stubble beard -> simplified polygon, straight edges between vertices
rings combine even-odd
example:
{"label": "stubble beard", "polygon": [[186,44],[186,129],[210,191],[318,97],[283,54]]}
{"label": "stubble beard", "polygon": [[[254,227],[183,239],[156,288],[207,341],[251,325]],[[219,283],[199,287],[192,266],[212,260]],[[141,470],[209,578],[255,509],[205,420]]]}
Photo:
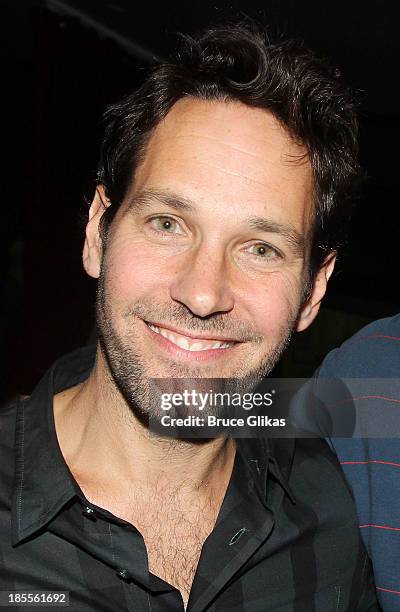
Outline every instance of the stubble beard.
{"label": "stubble beard", "polygon": [[[96,293],[96,318],[98,338],[101,351],[108,370],[107,374],[110,382],[118,389],[130,410],[129,416],[138,418],[147,428],[150,422],[159,423],[164,414],[159,399],[160,393],[155,394],[155,379],[173,380],[175,385],[178,379],[183,379],[182,384],[186,381],[205,378],[205,369],[194,364],[186,365],[165,358],[163,365],[168,372],[168,379],[151,369],[144,359],[139,350],[141,339],[133,328],[130,335],[122,336],[113,324],[113,316],[106,285],[106,266],[102,265]],[[277,363],[283,352],[288,345],[293,334],[296,318],[293,314],[282,329],[278,340],[257,366],[250,368],[242,366],[231,372],[224,383],[222,378],[214,379],[216,383],[214,390],[231,393],[243,393],[249,391],[249,381],[259,381],[270,373]],[[174,304],[168,307],[157,305],[144,299],[134,303],[125,314],[126,318],[132,319],[136,317],[146,320],[174,321],[178,328],[195,331],[226,331],[223,315],[216,315],[215,319],[206,321],[189,314],[182,304]],[[176,407],[173,416],[184,417],[188,414],[187,406]],[[206,418],[208,414],[216,414],[216,407],[206,407],[202,411],[202,416]],[[207,389],[212,376],[207,369]],[[243,327],[241,333],[246,334]],[[255,343],[259,341],[255,335]]]}

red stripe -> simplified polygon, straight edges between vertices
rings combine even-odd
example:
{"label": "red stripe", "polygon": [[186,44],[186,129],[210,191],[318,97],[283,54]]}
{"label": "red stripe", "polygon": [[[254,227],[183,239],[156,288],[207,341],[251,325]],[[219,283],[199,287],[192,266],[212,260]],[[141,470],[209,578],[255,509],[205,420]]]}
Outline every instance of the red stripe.
{"label": "red stripe", "polygon": [[400,527],[394,527],[383,525],[369,524],[365,524],[363,525],[359,525],[359,527],[360,529],[365,528],[375,528],[387,530],[400,531]]}
{"label": "red stripe", "polygon": [[381,460],[369,460],[365,461],[340,461],[341,465],[363,464],[367,464],[371,463],[387,465],[398,467],[400,467],[400,463],[393,462]]}
{"label": "red stripe", "polygon": [[364,396],[356,396],[349,398],[344,399],[333,404],[329,405],[329,408],[336,408],[334,407],[339,406],[342,404],[348,403],[352,403],[355,401],[363,400],[368,399],[377,399],[391,402],[396,403],[400,403],[400,399],[377,395],[368,395]]}
{"label": "red stripe", "polygon": [[395,594],[400,595],[400,591],[391,589],[384,588],[380,587],[376,587],[376,589],[385,592],[387,592]]}
{"label": "red stripe", "polygon": [[392,340],[396,341],[400,341],[400,339],[399,337],[381,334],[372,334],[372,335],[360,337],[360,340],[362,340],[374,338],[380,338]]}
{"label": "red stripe", "polygon": [[393,402],[398,403],[400,403],[400,399],[397,399],[384,396],[376,395],[367,395],[365,396],[356,396],[351,398],[351,400],[347,400],[347,401],[367,399],[379,399]]}

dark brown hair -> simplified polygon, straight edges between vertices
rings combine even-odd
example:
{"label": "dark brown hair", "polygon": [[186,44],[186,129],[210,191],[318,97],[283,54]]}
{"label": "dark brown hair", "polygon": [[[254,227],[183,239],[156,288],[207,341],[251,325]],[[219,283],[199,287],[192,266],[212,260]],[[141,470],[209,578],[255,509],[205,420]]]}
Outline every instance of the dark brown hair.
{"label": "dark brown hair", "polygon": [[357,157],[358,149],[357,139],[358,125],[353,96],[338,72],[301,45],[292,41],[269,42],[267,35],[257,25],[234,24],[209,29],[195,37],[183,36],[182,44],[173,60],[153,68],[143,85],[139,89],[107,109],[105,115],[105,130],[97,179],[104,185],[106,196],[112,202],[102,217],[102,230],[104,236],[134,177],[135,169],[143,155],[152,131],[179,99],[190,95],[204,100],[237,101],[249,106],[268,110],[277,118],[295,140],[306,147],[314,174],[315,209],[310,271],[312,276],[330,252],[337,250],[342,243],[351,208],[351,201],[360,173]]}

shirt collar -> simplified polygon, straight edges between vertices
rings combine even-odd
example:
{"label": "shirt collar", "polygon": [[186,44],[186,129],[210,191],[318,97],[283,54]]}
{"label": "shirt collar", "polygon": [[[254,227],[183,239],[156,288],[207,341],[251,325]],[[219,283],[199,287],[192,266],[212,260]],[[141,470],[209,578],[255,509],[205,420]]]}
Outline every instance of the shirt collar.
{"label": "shirt collar", "polygon": [[14,544],[28,537],[49,522],[72,497],[82,494],[63,457],[58,442],[54,423],[53,400],[54,394],[81,382],[87,378],[94,363],[95,347],[84,347],[57,360],[39,382],[30,398],[19,402],[17,408],[15,443],[15,473],[12,508],[12,539]]}
{"label": "shirt collar", "polygon": [[296,501],[288,482],[292,465],[294,453],[295,440],[290,438],[284,439],[261,437],[256,438],[237,438],[237,449],[251,473],[261,501],[267,504],[267,491],[266,487],[267,479],[267,473],[279,484],[282,490],[295,505]]}
{"label": "shirt collar", "polygon": [[[30,536],[45,525],[75,496],[84,498],[65,461],[59,447],[54,423],[53,396],[58,393],[87,379],[94,364],[96,350],[96,346],[87,346],[66,355],[57,360],[40,381],[30,397],[18,403],[16,422],[15,451],[15,475],[12,508],[12,539],[14,545]],[[283,491],[295,502],[287,481],[289,476],[294,448],[294,440],[278,440],[263,438],[243,439],[237,438],[237,449],[251,474],[261,501],[266,504],[266,490],[267,472],[279,483]]]}

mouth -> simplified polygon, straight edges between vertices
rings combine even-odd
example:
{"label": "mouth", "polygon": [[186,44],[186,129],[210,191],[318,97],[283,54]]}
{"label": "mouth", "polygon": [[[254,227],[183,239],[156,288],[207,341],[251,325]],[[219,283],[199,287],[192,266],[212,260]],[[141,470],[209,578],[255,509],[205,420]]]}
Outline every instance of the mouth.
{"label": "mouth", "polygon": [[158,336],[161,341],[166,340],[170,348],[175,348],[186,353],[191,353],[194,357],[196,353],[205,357],[208,354],[223,353],[238,344],[239,342],[224,338],[214,338],[196,337],[191,335],[187,335],[165,327],[144,321],[146,325],[154,335]]}

